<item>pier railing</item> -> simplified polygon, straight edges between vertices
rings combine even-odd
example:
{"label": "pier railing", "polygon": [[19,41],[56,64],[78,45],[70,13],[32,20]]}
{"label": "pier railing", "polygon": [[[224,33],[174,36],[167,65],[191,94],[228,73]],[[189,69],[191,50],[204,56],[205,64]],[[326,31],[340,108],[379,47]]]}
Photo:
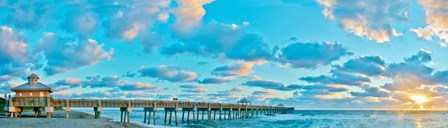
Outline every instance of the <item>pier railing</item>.
{"label": "pier railing", "polygon": [[[116,99],[58,99],[48,98],[32,97],[30,98],[13,98],[13,106],[17,107],[99,107],[108,108],[129,107],[136,108],[155,107],[154,104],[158,108],[193,108],[195,104],[197,108],[217,108],[230,109],[228,108],[238,109],[236,108],[244,109],[248,108],[249,109],[255,108],[260,109],[277,109],[288,108],[286,107],[271,106],[249,105],[235,104],[217,103],[201,102],[179,101],[170,101],[148,100],[142,100],[134,99],[136,100]],[[49,106],[47,104],[48,100],[50,100]],[[0,105],[5,102],[0,102]]]}
{"label": "pier railing", "polygon": [[13,106],[28,107],[45,107],[47,102],[48,102],[47,98],[43,98],[38,97],[34,98],[12,98],[13,102]]}

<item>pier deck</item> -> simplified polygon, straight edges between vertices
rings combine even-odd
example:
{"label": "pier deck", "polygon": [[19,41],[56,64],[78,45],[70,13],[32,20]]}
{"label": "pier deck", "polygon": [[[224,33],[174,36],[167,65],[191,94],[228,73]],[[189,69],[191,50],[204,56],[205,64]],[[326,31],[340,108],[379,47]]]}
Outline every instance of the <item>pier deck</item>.
{"label": "pier deck", "polygon": [[[10,117],[17,117],[23,109],[21,108],[34,108],[37,117],[39,116],[44,107],[48,118],[51,118],[51,114],[55,107],[65,107],[66,113],[66,118],[69,118],[70,108],[76,107],[85,108],[92,108],[95,113],[95,118],[99,118],[102,108],[119,108],[121,112],[120,119],[121,122],[130,122],[130,115],[133,108],[140,108],[144,110],[145,115],[144,122],[149,124],[151,121],[151,114],[153,118],[153,124],[155,125],[156,114],[157,108],[162,108],[165,112],[165,124],[169,118],[169,125],[171,123],[172,115],[174,111],[174,118],[176,125],[179,123],[177,115],[178,111],[182,110],[182,123],[186,117],[188,123],[190,116],[190,112],[192,112],[193,121],[199,120],[200,113],[201,111],[201,119],[204,120],[204,113],[207,120],[216,120],[217,114],[219,120],[226,119],[232,119],[247,118],[263,114],[267,114],[286,113],[294,109],[290,107],[276,106],[233,104],[219,103],[201,102],[179,101],[142,100],[134,99],[54,99],[50,97],[42,98],[37,97],[35,98],[30,97],[24,98],[13,98],[9,97],[9,100],[5,100],[2,104],[6,107],[1,107],[11,113]],[[185,118],[185,111],[187,115]]]}

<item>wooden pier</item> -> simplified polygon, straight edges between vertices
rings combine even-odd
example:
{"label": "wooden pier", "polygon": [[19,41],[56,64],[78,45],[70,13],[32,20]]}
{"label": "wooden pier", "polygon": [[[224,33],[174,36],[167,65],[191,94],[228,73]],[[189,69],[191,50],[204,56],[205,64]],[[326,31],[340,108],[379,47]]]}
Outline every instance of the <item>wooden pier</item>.
{"label": "wooden pier", "polygon": [[[273,115],[279,113],[287,113],[294,109],[290,107],[276,106],[250,105],[244,104],[234,104],[216,103],[200,102],[178,101],[139,100],[109,99],[54,99],[50,97],[42,98],[34,98],[32,97],[20,98],[8,96],[8,100],[5,100],[4,107],[5,111],[9,112],[11,118],[18,117],[24,108],[34,108],[35,116],[40,116],[43,109],[47,114],[47,118],[51,118],[51,116],[54,111],[54,107],[65,107],[66,114],[66,118],[70,118],[70,108],[92,108],[95,114],[95,118],[99,118],[103,108],[116,108],[120,110],[120,122],[130,122],[130,116],[133,109],[143,109],[144,113],[144,118],[143,122],[149,124],[151,123],[156,125],[156,111],[161,107],[165,112],[164,119],[164,123],[171,124],[173,119],[176,125],[182,122],[186,122],[202,120],[228,120],[255,117],[254,116],[265,114]],[[178,120],[178,112],[182,110],[181,121]],[[172,117],[174,113],[174,118]]]}

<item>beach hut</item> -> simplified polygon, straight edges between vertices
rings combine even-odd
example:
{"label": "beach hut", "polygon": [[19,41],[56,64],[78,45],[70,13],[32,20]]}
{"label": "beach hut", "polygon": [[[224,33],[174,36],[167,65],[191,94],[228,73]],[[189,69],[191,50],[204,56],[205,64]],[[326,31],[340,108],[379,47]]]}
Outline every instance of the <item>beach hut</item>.
{"label": "beach hut", "polygon": [[40,78],[34,73],[27,77],[28,79],[28,83],[23,84],[11,89],[11,90],[15,92],[16,95],[14,96],[17,98],[34,98],[39,97],[41,98],[50,97],[50,95],[53,91],[51,88],[39,82],[39,80]]}
{"label": "beach hut", "polygon": [[249,105],[252,103],[250,101],[244,98],[244,99],[241,100],[236,103],[238,104],[245,105]]}
{"label": "beach hut", "polygon": [[[46,85],[39,82],[40,78],[34,73],[27,77],[28,81],[28,82],[18,86],[11,89],[15,94],[15,100],[22,103],[22,107],[18,107],[14,106],[11,101],[14,100],[9,96],[10,105],[9,103],[9,112],[11,113],[11,117],[16,117],[22,112],[24,108],[23,106],[32,107],[35,113],[35,116],[41,116],[41,112],[44,106],[47,113],[47,117],[50,118],[54,110],[54,108],[50,103],[52,99],[50,94],[54,91],[51,88]],[[22,102],[24,101],[38,101],[38,104],[30,104],[27,102]]]}

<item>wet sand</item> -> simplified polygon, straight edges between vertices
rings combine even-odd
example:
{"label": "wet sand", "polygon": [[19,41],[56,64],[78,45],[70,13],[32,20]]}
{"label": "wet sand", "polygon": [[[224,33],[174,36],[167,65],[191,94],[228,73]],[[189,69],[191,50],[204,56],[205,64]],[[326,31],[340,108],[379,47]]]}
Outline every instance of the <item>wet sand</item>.
{"label": "wet sand", "polygon": [[46,118],[46,113],[42,112],[42,117],[37,117],[39,118],[34,117],[34,112],[22,112],[21,117],[15,118],[5,117],[5,112],[0,112],[0,128],[34,128],[38,127],[47,128],[121,128],[125,127],[130,128],[145,128],[150,127],[134,123],[126,123],[114,122],[107,118],[95,119],[93,115],[77,111],[71,110],[69,119],[65,118],[65,110],[55,110],[51,119]]}

